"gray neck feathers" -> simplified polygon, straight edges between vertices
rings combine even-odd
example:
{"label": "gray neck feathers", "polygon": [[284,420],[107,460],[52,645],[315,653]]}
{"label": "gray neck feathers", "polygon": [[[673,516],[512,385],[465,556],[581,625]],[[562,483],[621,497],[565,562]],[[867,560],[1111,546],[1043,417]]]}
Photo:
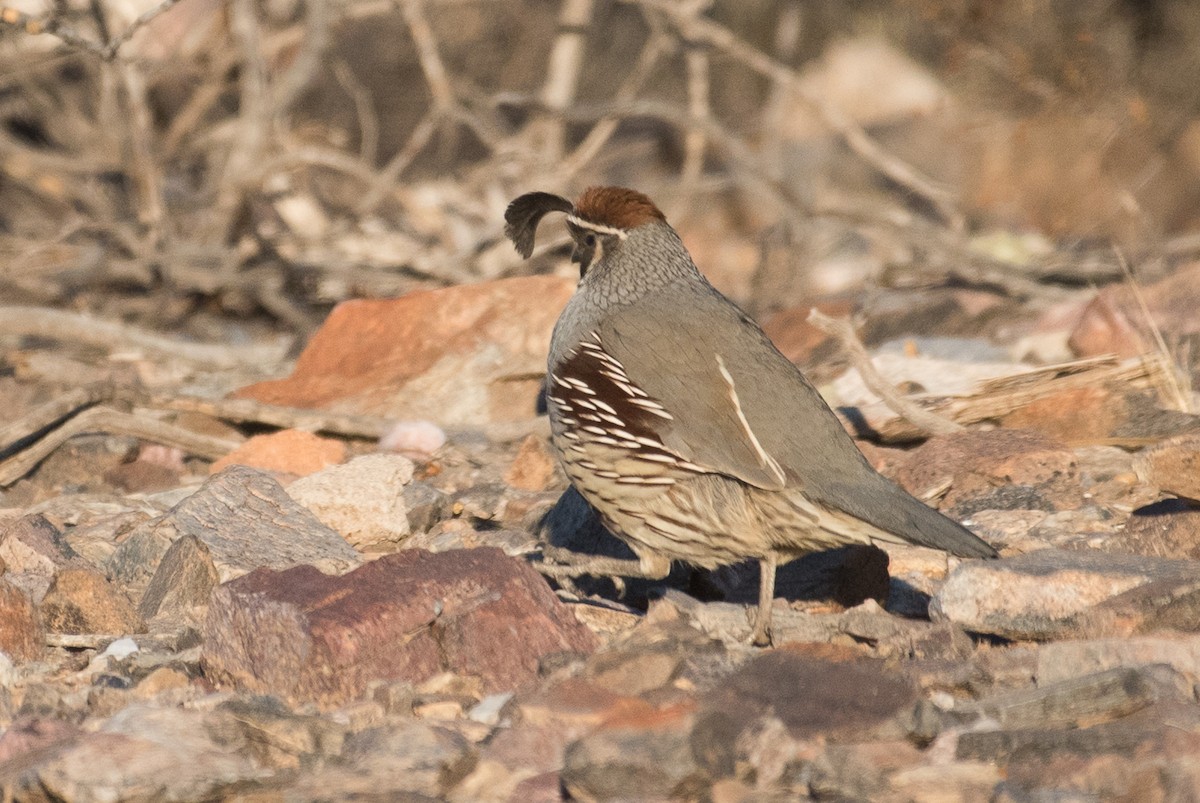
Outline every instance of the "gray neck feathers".
{"label": "gray neck feathers", "polygon": [[604,319],[618,309],[635,303],[669,286],[681,285],[695,289],[708,288],[708,283],[699,272],[675,231],[667,223],[651,222],[630,231],[627,237],[606,250],[602,259],[590,267],[556,325],[551,345],[550,362],[552,366]]}

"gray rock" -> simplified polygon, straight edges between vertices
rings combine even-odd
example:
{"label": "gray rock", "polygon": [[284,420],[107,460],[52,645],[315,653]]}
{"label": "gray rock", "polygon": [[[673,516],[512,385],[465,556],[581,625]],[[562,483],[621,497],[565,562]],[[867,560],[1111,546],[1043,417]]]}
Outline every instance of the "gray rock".
{"label": "gray rock", "polygon": [[210,478],[201,488],[163,515],[137,528],[118,548],[106,566],[110,576],[132,593],[143,593],[172,543],[183,535],[192,535],[208,547],[220,579],[223,583],[260,567],[282,569],[307,563],[327,572],[342,573],[362,564],[364,558],[341,537],[292,499],[268,473],[235,464]]}
{"label": "gray rock", "polygon": [[413,481],[404,486],[403,495],[410,533],[425,533],[437,523],[447,517],[450,504],[449,497],[442,491],[423,481]]}
{"label": "gray rock", "polygon": [[174,542],[164,555],[138,607],[139,615],[148,620],[160,614],[186,613],[196,608],[206,606],[213,590],[219,584],[219,576],[207,546],[195,536],[185,535]]}

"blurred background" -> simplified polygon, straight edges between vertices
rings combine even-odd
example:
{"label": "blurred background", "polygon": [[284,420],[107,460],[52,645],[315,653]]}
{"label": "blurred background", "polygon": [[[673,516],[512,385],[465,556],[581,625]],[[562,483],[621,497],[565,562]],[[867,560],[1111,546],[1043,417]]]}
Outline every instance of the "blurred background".
{"label": "blurred background", "polygon": [[[533,260],[523,263],[502,236],[502,209],[516,194],[537,188],[572,195],[594,182],[633,185],[658,201],[712,281],[763,321],[795,360],[812,362],[817,338],[801,324],[810,304],[858,315],[868,345],[911,332],[982,338],[1039,361],[1147,347],[1145,315],[1114,301],[1101,340],[1089,344],[1079,327],[1097,288],[1116,282],[1149,287],[1184,270],[1200,250],[1200,5],[1184,0],[803,0],[165,0],[6,0],[0,28],[0,295],[5,303],[66,308],[204,339],[310,334],[335,302],[528,273],[570,272],[563,230],[547,224]],[[1189,362],[1193,329],[1184,313],[1164,345]]]}

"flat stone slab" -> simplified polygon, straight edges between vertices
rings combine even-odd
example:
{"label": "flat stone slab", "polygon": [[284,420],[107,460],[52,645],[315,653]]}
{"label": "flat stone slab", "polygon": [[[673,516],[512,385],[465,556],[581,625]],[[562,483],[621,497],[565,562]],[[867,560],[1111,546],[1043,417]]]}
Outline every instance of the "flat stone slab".
{"label": "flat stone slab", "polygon": [[935,620],[948,620],[972,632],[1023,640],[1047,640],[1071,635],[1090,636],[1144,632],[1165,629],[1200,630],[1200,562],[1108,553],[1048,549],[1000,560],[964,562],[953,571],[930,603],[930,616]]}

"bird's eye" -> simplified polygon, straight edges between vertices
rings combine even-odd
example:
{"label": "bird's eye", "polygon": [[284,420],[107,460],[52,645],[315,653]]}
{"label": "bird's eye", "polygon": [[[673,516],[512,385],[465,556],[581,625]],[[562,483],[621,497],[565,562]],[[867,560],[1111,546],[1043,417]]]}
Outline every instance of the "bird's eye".
{"label": "bird's eye", "polygon": [[595,234],[589,233],[584,238],[585,244],[590,247],[594,247],[596,243],[596,238]]}

